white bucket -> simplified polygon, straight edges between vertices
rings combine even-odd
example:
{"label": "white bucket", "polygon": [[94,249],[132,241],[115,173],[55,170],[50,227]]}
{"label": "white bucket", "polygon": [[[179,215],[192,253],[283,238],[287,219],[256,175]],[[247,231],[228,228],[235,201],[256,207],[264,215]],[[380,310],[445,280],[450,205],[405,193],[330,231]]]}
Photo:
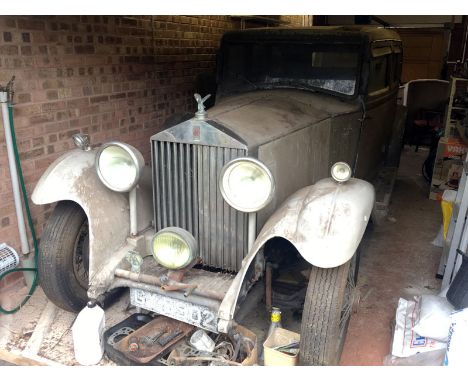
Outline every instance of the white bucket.
{"label": "white bucket", "polygon": [[82,365],[96,365],[101,359],[104,352],[104,347],[103,336],[105,324],[105,315],[103,309],[94,302],[89,302],[87,306],[79,313],[72,328],[74,350],[75,354],[75,358],[78,363]]}

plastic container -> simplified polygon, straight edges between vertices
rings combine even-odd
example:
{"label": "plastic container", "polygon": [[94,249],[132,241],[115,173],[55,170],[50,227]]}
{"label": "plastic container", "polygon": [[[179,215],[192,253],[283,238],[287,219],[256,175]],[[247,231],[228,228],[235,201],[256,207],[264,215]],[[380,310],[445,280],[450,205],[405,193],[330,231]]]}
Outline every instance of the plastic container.
{"label": "plastic container", "polygon": [[0,243],[0,275],[4,273],[17,267],[19,263],[19,257],[15,250],[11,247],[7,245],[4,243]]}
{"label": "plastic container", "polygon": [[196,349],[200,351],[210,352],[214,352],[213,351],[215,347],[215,343],[208,335],[203,329],[198,329],[200,330],[195,331],[191,337],[190,340],[190,344]]}
{"label": "plastic container", "polygon": [[289,344],[300,341],[300,334],[281,328],[276,328],[270,336],[266,340],[263,345],[264,351],[264,366],[294,366],[298,364],[299,354],[293,355],[286,354],[274,349],[275,347]]}
{"label": "plastic container", "polygon": [[88,302],[87,306],[79,313],[72,328],[73,341],[75,358],[78,363],[85,366],[97,364],[102,358],[104,351],[104,345],[103,336],[105,324],[105,315],[103,309],[94,302]]}

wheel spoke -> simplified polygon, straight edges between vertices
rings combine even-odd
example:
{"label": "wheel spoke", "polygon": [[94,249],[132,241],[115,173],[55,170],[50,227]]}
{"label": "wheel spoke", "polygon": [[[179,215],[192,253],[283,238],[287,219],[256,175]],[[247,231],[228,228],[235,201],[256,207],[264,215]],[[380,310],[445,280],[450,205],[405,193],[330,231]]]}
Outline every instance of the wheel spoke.
{"label": "wheel spoke", "polygon": [[73,260],[73,270],[76,278],[80,285],[86,289],[88,288],[89,272],[88,268],[89,260],[89,230],[87,222],[84,222],[80,229],[76,239],[74,247]]}
{"label": "wheel spoke", "polygon": [[355,279],[356,260],[356,256],[353,256],[349,269],[346,286],[340,321],[339,325],[340,329],[340,337],[345,335],[346,327],[349,320],[353,311],[353,307],[358,300],[359,293],[356,286]]}

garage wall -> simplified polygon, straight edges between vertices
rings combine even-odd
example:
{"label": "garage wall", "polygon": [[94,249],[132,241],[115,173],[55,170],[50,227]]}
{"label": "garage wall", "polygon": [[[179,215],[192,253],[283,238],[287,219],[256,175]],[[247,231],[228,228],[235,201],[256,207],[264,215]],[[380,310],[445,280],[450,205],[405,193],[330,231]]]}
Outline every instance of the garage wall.
{"label": "garage wall", "polygon": [[[80,132],[90,134],[92,144],[118,138],[135,146],[149,159],[149,137],[159,130],[164,120],[175,112],[195,111],[195,104],[193,98],[195,76],[214,67],[216,50],[223,31],[239,28],[239,22],[227,16],[137,16],[132,17],[112,16],[0,16],[0,84],[4,85],[15,75],[15,103],[14,120],[27,190],[30,195],[39,178],[51,162],[73,146],[71,135]],[[0,240],[20,249],[8,168],[3,126],[0,131]],[[35,206],[31,203],[34,222],[39,235],[45,220],[51,211],[51,206]],[[281,20],[287,22],[289,26],[302,25],[303,16],[282,16]]]}
{"label": "garage wall", "polygon": [[403,47],[403,63],[401,79],[402,83],[417,79],[433,78],[438,79],[442,78],[442,73],[447,53],[450,35],[449,30],[441,28],[419,29],[397,29],[396,30],[401,36]]}

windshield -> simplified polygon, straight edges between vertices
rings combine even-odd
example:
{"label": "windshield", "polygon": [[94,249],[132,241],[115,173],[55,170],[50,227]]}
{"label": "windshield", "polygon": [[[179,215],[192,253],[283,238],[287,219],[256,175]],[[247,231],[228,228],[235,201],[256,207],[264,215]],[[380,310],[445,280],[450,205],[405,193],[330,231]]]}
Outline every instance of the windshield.
{"label": "windshield", "polygon": [[228,43],[223,50],[223,67],[221,73],[222,93],[228,93],[258,89],[281,87],[289,87],[324,90],[350,96],[356,93],[359,63],[359,45],[344,44],[340,45],[328,44],[274,43]]}

